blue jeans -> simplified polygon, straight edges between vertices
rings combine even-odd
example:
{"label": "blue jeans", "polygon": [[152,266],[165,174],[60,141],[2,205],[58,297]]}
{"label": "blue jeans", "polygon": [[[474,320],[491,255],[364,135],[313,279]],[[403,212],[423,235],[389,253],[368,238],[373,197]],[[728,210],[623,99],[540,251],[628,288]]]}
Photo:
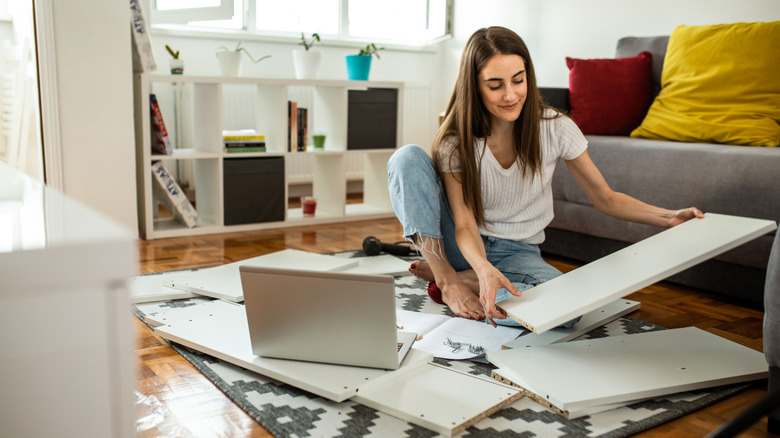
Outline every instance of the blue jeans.
{"label": "blue jeans", "polygon": [[[404,237],[412,241],[412,236],[419,236],[422,241],[441,239],[443,253],[456,272],[472,269],[460,251],[455,240],[455,228],[453,216],[432,161],[423,149],[415,145],[407,145],[398,149],[391,157],[388,163],[388,182],[391,200],[395,213],[402,225]],[[488,261],[500,271],[514,286],[523,291],[563,274],[544,260],[537,245],[482,235]],[[497,291],[496,303],[513,296],[507,289],[503,288]],[[513,319],[494,319],[497,324],[511,326],[520,326]],[[563,325],[569,327],[580,319],[577,319]]]}

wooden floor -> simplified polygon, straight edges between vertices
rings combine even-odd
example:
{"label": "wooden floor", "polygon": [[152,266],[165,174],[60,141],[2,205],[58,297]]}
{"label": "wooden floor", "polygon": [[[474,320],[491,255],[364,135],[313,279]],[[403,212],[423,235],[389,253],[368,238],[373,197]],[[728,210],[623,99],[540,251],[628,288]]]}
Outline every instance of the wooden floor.
{"label": "wooden floor", "polygon": [[[198,371],[136,318],[135,323],[138,363],[138,390],[137,417],[150,424],[138,435],[143,437],[176,436],[264,437],[271,436],[231,401]],[[370,234],[389,244],[401,240],[402,230],[396,219],[382,220],[181,238],[139,242],[139,273],[144,273],[218,265],[241,260],[288,248],[323,253],[361,248],[363,239]],[[762,312],[726,300],[716,295],[667,283],[659,283],[636,292],[627,298],[642,302],[641,309],[630,316],[670,328],[695,326],[762,352]],[[699,437],[704,436],[766,394],[765,382],[760,382],[738,395],[637,435],[643,437]],[[745,432],[744,437],[777,436],[766,433],[766,417]],[[564,273],[578,266],[570,260],[547,259]]]}

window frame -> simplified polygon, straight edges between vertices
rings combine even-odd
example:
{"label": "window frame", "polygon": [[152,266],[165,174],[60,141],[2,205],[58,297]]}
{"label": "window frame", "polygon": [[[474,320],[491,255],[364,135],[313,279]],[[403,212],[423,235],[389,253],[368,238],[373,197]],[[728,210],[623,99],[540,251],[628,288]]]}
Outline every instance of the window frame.
{"label": "window frame", "polygon": [[[296,43],[300,42],[300,31],[281,32],[277,31],[262,31],[257,29],[255,18],[257,5],[255,0],[219,0],[223,2],[230,2],[232,9],[233,1],[243,3],[242,12],[243,29],[238,29],[194,26],[185,24],[190,21],[200,21],[202,16],[196,20],[189,20],[174,23],[168,18],[166,23],[160,23],[156,18],[166,16],[157,14],[164,12],[171,12],[171,16],[175,16],[174,11],[155,11],[155,0],[147,0],[151,5],[151,29],[157,33],[181,36],[204,37],[238,37],[246,40]],[[357,37],[349,36],[348,21],[349,14],[348,5],[349,0],[339,0],[340,6],[338,33],[332,34],[320,33],[323,45],[332,46],[363,47],[368,40],[389,49],[412,50],[422,50],[453,37],[453,0],[445,0],[445,26],[444,34],[434,38],[422,41],[418,41]],[[225,18],[212,16],[208,18],[215,20]],[[233,8],[229,14],[228,20],[233,16]]]}

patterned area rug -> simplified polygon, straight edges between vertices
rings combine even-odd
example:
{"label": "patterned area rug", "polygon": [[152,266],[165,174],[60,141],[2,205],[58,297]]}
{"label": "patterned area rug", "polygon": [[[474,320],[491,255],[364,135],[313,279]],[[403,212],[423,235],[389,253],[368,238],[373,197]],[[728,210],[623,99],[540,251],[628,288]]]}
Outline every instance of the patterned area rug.
{"label": "patterned area rug", "polygon": [[[174,343],[173,347],[255,420],[276,437],[430,437],[438,434],[375,410],[350,401],[336,403]],[[636,403],[628,406],[568,421],[526,397],[485,419],[458,435],[464,437],[625,437],[656,426],[726,398],[745,389],[749,385],[741,384],[684,393]],[[411,276],[396,277],[396,301],[399,308],[411,311],[452,315],[447,307],[432,302],[425,291],[425,282]],[[629,317],[622,317],[585,335],[581,339],[647,332],[664,328]],[[435,359],[438,364],[490,380],[493,366],[479,361],[455,361]],[[140,318],[156,309],[169,311],[173,308],[193,306],[203,302],[205,297],[137,305],[136,312]]]}

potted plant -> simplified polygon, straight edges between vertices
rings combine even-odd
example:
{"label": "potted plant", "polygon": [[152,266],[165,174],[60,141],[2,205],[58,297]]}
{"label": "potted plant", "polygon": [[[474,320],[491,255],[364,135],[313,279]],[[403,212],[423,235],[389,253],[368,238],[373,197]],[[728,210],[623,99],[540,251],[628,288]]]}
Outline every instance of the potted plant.
{"label": "potted plant", "polygon": [[368,80],[372,57],[375,56],[380,60],[379,51],[384,50],[384,47],[377,47],[374,43],[370,43],[365,48],[361,48],[358,54],[350,55],[346,55],[347,76],[349,80]]}
{"label": "potted plant", "polygon": [[219,62],[222,73],[225,76],[239,76],[242,57],[242,52],[246,54],[254,64],[272,56],[270,55],[266,55],[256,60],[247,49],[241,47],[242,41],[239,41],[234,50],[231,50],[224,46],[219,47],[216,54]]}
{"label": "potted plant", "polygon": [[174,51],[170,46],[166,44],[165,46],[166,50],[172,57],[169,62],[171,74],[181,75],[183,72],[184,64],[182,59],[180,59],[180,51]]}
{"label": "potted plant", "polygon": [[307,40],[303,32],[301,34],[301,42],[297,44],[304,46],[304,50],[298,49],[293,50],[293,60],[296,79],[315,79],[318,74],[321,58],[321,52],[314,50],[310,50],[315,43],[320,41],[320,37],[317,33],[313,33],[310,40]]}

